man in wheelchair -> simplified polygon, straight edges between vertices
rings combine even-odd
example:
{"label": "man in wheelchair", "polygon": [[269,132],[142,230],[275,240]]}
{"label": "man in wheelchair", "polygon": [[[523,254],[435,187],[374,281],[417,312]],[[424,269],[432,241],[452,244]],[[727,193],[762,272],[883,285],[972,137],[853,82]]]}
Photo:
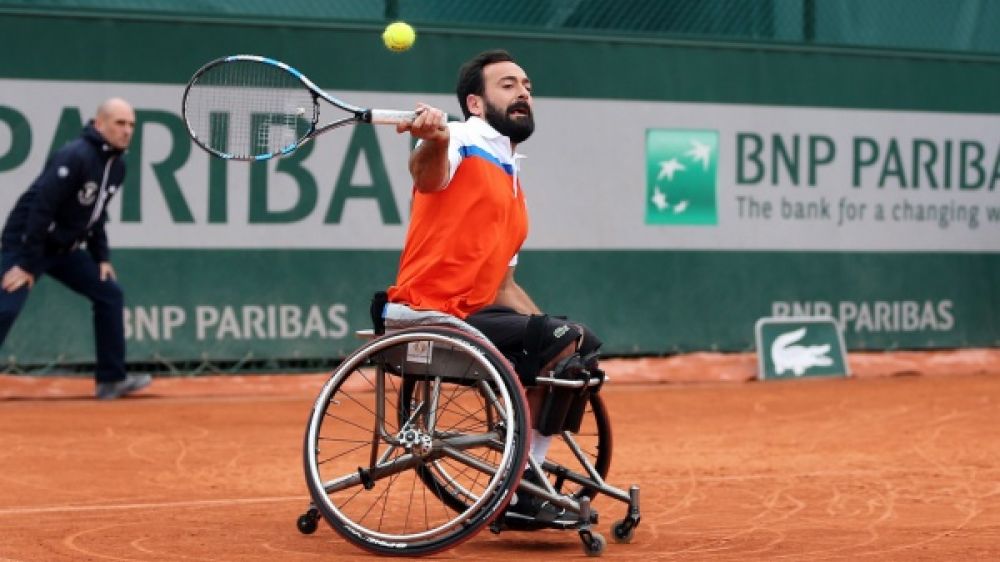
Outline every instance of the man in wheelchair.
{"label": "man in wheelchair", "polygon": [[[524,194],[518,175],[522,155],[515,152],[517,146],[529,138],[534,129],[531,83],[525,72],[506,51],[484,51],[460,67],[456,93],[466,122],[448,122],[441,110],[421,103],[417,107],[419,115],[413,122],[396,126],[399,133],[408,132],[419,141],[408,162],[413,184],[411,220],[395,284],[388,291],[388,301],[421,311],[437,311],[462,319],[485,335],[511,362],[526,390],[531,417],[532,437],[531,456],[540,467],[555,433],[578,430],[589,395],[595,388],[577,388],[536,384],[540,378],[587,380],[604,375],[598,369],[599,339],[582,325],[544,314],[513,278],[519,251],[528,233],[528,219]],[[553,520],[562,511],[528,494],[518,493],[509,510],[542,520]],[[529,482],[541,478],[530,470],[524,476]]]}

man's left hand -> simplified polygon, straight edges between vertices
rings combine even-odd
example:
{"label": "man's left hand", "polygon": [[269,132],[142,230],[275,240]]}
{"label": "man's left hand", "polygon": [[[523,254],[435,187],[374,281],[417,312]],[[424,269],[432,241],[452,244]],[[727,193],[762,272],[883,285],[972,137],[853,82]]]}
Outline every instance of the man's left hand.
{"label": "man's left hand", "polygon": [[25,286],[32,289],[35,279],[33,275],[16,265],[8,270],[2,277],[2,289],[8,292],[14,292]]}
{"label": "man's left hand", "polygon": [[113,280],[117,279],[115,271],[111,263],[106,261],[99,263],[99,275],[101,281]]}

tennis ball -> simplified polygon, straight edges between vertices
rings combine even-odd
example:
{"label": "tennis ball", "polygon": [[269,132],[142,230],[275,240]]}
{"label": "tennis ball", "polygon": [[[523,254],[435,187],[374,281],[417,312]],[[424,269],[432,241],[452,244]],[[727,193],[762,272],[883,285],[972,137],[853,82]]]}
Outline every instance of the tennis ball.
{"label": "tennis ball", "polygon": [[386,27],[382,35],[383,42],[388,49],[395,52],[400,52],[408,50],[413,44],[416,38],[415,30],[408,24],[402,21],[398,21],[390,24]]}

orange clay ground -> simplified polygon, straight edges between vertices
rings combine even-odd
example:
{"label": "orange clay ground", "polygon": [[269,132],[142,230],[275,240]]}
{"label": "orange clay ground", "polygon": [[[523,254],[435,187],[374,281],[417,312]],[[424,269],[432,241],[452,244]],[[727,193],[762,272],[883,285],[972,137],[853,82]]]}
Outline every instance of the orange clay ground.
{"label": "orange clay ground", "polygon": [[[853,378],[731,383],[754,378],[753,356],[699,354],[675,358],[607,361],[612,380],[603,390],[615,431],[615,454],[608,480],[622,488],[633,482],[641,486],[642,522],[631,545],[608,544],[605,560],[1000,560],[1000,350],[931,353],[851,354]],[[161,378],[139,396],[108,403],[92,401],[93,382],[82,378],[0,376],[0,560],[31,561],[94,560],[308,560],[370,558],[323,525],[313,536],[299,535],[294,522],[308,502],[300,458],[305,421],[323,375]],[[484,533],[432,559],[507,560],[583,559],[576,533],[555,531]],[[600,533],[621,515],[622,505],[602,497],[594,504],[601,514]]]}

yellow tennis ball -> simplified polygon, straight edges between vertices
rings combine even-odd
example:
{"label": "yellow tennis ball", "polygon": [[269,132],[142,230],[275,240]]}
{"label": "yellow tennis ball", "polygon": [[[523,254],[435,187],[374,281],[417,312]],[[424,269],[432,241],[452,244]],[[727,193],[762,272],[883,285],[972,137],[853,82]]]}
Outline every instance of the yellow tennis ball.
{"label": "yellow tennis ball", "polygon": [[383,42],[387,48],[395,52],[400,52],[408,50],[414,44],[416,37],[415,31],[409,24],[400,21],[389,24],[385,29],[382,35]]}

